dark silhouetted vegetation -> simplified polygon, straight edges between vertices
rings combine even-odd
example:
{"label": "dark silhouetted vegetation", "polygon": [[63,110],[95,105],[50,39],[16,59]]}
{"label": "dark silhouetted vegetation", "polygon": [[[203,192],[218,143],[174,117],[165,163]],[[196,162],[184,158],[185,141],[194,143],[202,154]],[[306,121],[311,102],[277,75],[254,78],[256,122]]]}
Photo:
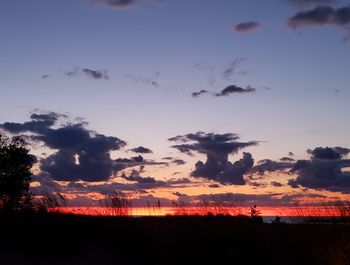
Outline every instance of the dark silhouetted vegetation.
{"label": "dark silhouetted vegetation", "polygon": [[22,138],[18,137],[9,138],[0,134],[0,211],[8,211],[21,210],[31,206],[31,196],[29,192],[31,177],[31,169],[35,159],[30,154],[25,142]]}

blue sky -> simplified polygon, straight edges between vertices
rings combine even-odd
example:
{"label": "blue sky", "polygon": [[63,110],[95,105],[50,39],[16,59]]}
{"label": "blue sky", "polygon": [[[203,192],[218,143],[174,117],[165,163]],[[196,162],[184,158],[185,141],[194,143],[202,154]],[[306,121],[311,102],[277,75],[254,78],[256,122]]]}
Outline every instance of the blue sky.
{"label": "blue sky", "polygon": [[[237,132],[243,141],[259,141],[258,145],[239,151],[238,156],[230,156],[230,162],[240,159],[243,151],[252,153],[255,161],[268,158],[274,160],[293,152],[297,159],[309,158],[305,150],[320,147],[349,147],[350,125],[348,121],[350,90],[350,42],[342,40],[348,36],[349,17],[341,24],[330,21],[299,20],[300,26],[296,29],[287,26],[288,19],[302,12],[307,12],[321,6],[328,6],[333,10],[350,5],[349,1],[321,1],[271,0],[262,2],[255,0],[220,1],[196,0],[135,1],[126,7],[111,6],[114,1],[65,0],[57,1],[36,0],[32,1],[4,0],[0,4],[0,47],[2,51],[0,59],[0,123],[28,121],[31,113],[54,111],[67,114],[72,118],[81,117],[88,122],[87,129],[103,134],[115,136],[127,142],[129,147],[145,146],[153,150],[152,159],[159,161],[166,156],[180,157],[188,162],[180,171],[186,177],[190,175],[196,161],[206,157],[200,154],[190,157],[172,148],[167,138],[201,131],[220,134]],[[227,96],[217,97],[212,95],[232,85],[245,89],[249,87],[254,88],[255,93],[232,93]],[[145,172],[154,174],[160,178],[169,178],[172,171],[178,171],[174,165],[169,169],[150,169],[146,166]],[[233,29],[238,24],[251,21],[258,22],[258,27],[239,33]],[[108,75],[108,79],[95,79],[82,70],[87,69]],[[234,63],[233,72],[228,78],[222,74]],[[190,95],[201,90],[210,92],[195,98]],[[237,189],[226,185],[225,192]]]}

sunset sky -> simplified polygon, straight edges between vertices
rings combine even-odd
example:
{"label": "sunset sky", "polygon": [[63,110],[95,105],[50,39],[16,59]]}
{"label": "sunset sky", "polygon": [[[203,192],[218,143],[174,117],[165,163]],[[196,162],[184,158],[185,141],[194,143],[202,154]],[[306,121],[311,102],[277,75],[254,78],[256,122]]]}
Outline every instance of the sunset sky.
{"label": "sunset sky", "polygon": [[0,131],[8,135],[24,135],[30,145],[31,153],[37,157],[31,190],[38,195],[59,191],[69,197],[71,206],[92,206],[107,193],[117,191],[130,197],[135,205],[145,205],[146,201],[160,200],[164,205],[171,205],[172,199],[195,203],[211,198],[211,194],[237,199],[246,205],[286,206],[298,203],[311,204],[338,198],[350,198],[350,122],[350,2],[341,0],[271,0],[265,1],[253,0],[64,0],[57,1],[36,0],[0,0],[0,90]]}

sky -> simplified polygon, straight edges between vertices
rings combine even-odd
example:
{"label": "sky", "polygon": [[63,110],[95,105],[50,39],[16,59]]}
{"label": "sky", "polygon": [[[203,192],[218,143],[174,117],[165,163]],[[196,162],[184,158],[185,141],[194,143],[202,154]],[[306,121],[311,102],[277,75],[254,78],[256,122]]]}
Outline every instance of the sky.
{"label": "sky", "polygon": [[86,0],[34,1],[2,0],[0,4],[0,90],[0,129],[3,134],[24,136],[37,160],[33,170],[31,190],[38,195],[54,192],[65,194],[72,205],[85,206],[94,205],[109,192],[117,191],[134,200],[135,205],[145,205],[146,201],[160,200],[167,206],[175,199],[194,204],[215,196],[238,198],[242,203],[266,206],[286,206],[312,203],[348,197],[350,192],[349,123],[347,114],[350,110],[350,2],[341,0],[267,0],[262,7],[259,0]]}

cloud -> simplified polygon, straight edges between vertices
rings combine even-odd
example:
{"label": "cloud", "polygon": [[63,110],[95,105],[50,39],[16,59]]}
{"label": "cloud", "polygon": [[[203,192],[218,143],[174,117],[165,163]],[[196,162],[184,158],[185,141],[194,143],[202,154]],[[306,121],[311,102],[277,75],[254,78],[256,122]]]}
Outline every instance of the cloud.
{"label": "cloud", "polygon": [[243,22],[238,24],[234,26],[234,30],[237,32],[246,32],[251,31],[255,29],[260,26],[261,26],[261,23],[254,21],[249,21],[247,22]]}
{"label": "cloud", "polygon": [[248,71],[243,71],[237,72],[237,68],[241,65],[246,61],[247,61],[247,58],[243,57],[233,60],[230,64],[227,65],[222,73],[222,75],[223,79],[227,80],[231,79],[232,76],[236,74],[246,74],[247,72]]}
{"label": "cloud", "polygon": [[246,87],[248,88],[244,88],[234,85],[230,85],[225,88],[218,93],[215,94],[216,97],[226,96],[230,96],[228,95],[237,93],[239,94],[244,93],[255,93],[256,91],[256,89],[249,86]]}
{"label": "cloud", "polygon": [[111,151],[119,150],[126,146],[126,142],[116,137],[108,136],[86,129],[87,122],[78,122],[80,123],[69,122],[61,123],[60,120],[67,119],[66,115],[51,112],[46,114],[38,113],[31,114],[31,121],[20,123],[7,122],[0,124],[0,128],[12,134],[31,133],[28,137],[31,141],[38,141],[43,143],[54,152],[47,157],[39,159],[40,170],[50,175],[54,180],[75,181],[79,180],[90,181],[103,181],[107,180],[114,174],[119,171],[128,167],[143,165],[150,165],[165,164],[146,160],[142,156],[138,156],[130,158],[123,158],[113,159],[109,156]]}
{"label": "cloud", "polygon": [[122,174],[122,176],[121,177],[129,181],[136,182],[140,184],[148,184],[154,186],[162,186],[166,184],[166,182],[162,181],[155,180],[153,177],[142,177],[140,174],[144,172],[144,166],[142,166],[137,170],[133,169],[129,176],[125,175],[127,174]]}
{"label": "cloud", "polygon": [[77,67],[73,70],[64,72],[64,74],[68,77],[74,77],[80,74],[83,74],[89,77],[90,78],[97,80],[101,80],[105,79],[105,80],[109,79],[109,76],[106,70],[95,70],[88,68],[81,68]]}
{"label": "cloud", "polygon": [[284,157],[280,158],[280,161],[286,162],[290,162],[295,161],[293,158],[287,157]]}
{"label": "cloud", "polygon": [[112,8],[120,9],[124,9],[135,5],[148,4],[155,4],[160,3],[166,1],[164,0],[123,0],[95,0],[95,2],[100,2],[105,5]]}
{"label": "cloud", "polygon": [[310,160],[298,160],[291,169],[291,172],[297,173],[297,178],[290,180],[288,184],[292,187],[298,187],[300,186],[308,188],[320,189],[332,191],[339,191],[345,193],[350,193],[350,172],[344,171],[342,169],[350,166],[350,159],[345,159],[345,157],[349,152],[349,148],[335,147],[333,148],[325,147],[325,148],[319,147],[308,151],[312,156]]}
{"label": "cloud", "polygon": [[202,90],[204,89],[201,90],[197,92],[193,92],[192,95],[193,98],[196,98],[202,95],[209,93],[209,91],[207,90]]}
{"label": "cloud", "polygon": [[226,87],[219,92],[217,93],[211,92],[207,90],[201,90],[198,92],[193,92],[192,95],[193,98],[196,98],[205,94],[211,93],[214,97],[228,96],[232,94],[254,93],[256,92],[256,89],[250,86],[248,86],[245,88],[240,87],[235,85],[231,85]]}
{"label": "cloud", "polygon": [[132,152],[144,154],[150,154],[154,152],[150,149],[142,146],[140,146],[132,149],[130,149]]}
{"label": "cloud", "polygon": [[334,8],[330,6],[318,6],[313,9],[299,12],[294,15],[288,19],[287,24],[290,28],[295,29],[302,27],[309,26],[324,26],[329,25],[336,26],[340,27],[345,26],[350,23],[350,6],[347,6],[339,8]]}
{"label": "cloud", "polygon": [[243,185],[245,182],[243,175],[249,171],[253,167],[254,161],[250,153],[243,153],[243,157],[239,160],[232,163],[228,160],[229,154],[235,154],[240,150],[250,146],[253,146],[259,143],[255,141],[247,142],[238,142],[239,136],[231,133],[221,134],[199,132],[192,134],[181,135],[174,137],[168,139],[170,141],[179,143],[171,147],[189,155],[193,155],[193,152],[198,153],[205,154],[207,158],[206,162],[198,161],[195,165],[195,170],[190,173],[194,177],[200,177],[216,181],[225,184],[230,184]]}
{"label": "cloud", "polygon": [[322,148],[324,147],[318,147],[312,150],[308,148],[307,153],[311,154],[314,158],[321,159],[339,159],[349,154],[350,150],[350,149],[341,147],[336,147],[332,148],[328,147]]}
{"label": "cloud", "polygon": [[281,161],[274,161],[267,159],[263,159],[265,160],[260,160],[257,165],[253,168],[252,172],[262,175],[266,172],[281,172],[290,169],[292,166],[293,168],[293,163],[288,161],[284,162],[286,161],[279,162]]}
{"label": "cloud", "polygon": [[135,83],[139,83],[151,85],[156,88],[159,88],[160,86],[159,82],[159,78],[161,74],[160,72],[155,72],[153,76],[154,77],[144,77],[139,75],[131,74],[124,74],[123,76],[135,82]]}
{"label": "cloud", "polygon": [[82,71],[84,73],[88,76],[93,79],[99,80],[100,79],[109,79],[109,77],[106,71],[102,71],[89,69],[87,68],[83,68]]}
{"label": "cloud", "polygon": [[274,181],[270,182],[270,185],[276,187],[283,187],[284,185],[282,183]]}
{"label": "cloud", "polygon": [[283,0],[298,7],[314,6],[326,4],[334,3],[337,1],[335,0]]}
{"label": "cloud", "polygon": [[103,0],[104,3],[109,6],[117,8],[124,8],[134,4],[135,2],[135,0]]}
{"label": "cloud", "polygon": [[187,163],[183,160],[181,159],[174,159],[172,162],[177,165],[183,165]]}
{"label": "cloud", "polygon": [[41,76],[41,79],[46,79],[50,78],[50,75],[46,74],[45,74]]}

